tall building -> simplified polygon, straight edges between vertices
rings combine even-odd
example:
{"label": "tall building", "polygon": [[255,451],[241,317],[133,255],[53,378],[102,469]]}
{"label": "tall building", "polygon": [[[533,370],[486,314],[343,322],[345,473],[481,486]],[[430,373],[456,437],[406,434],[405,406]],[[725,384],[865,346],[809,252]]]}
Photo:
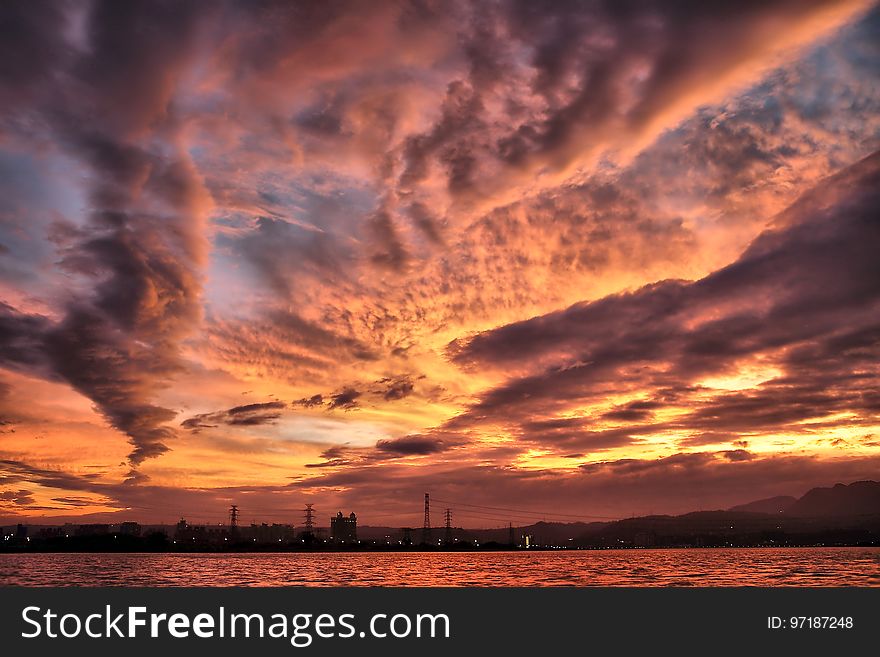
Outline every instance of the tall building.
{"label": "tall building", "polygon": [[357,535],[356,528],[357,518],[353,511],[348,517],[344,516],[340,510],[335,517],[331,517],[330,522],[331,541],[338,543],[352,543],[357,541]]}

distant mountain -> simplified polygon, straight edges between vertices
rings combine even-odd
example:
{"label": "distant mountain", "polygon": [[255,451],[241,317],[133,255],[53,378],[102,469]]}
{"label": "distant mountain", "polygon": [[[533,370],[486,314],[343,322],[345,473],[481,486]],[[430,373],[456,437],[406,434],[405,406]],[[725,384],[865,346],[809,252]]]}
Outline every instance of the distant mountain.
{"label": "distant mountain", "polygon": [[760,500],[745,504],[734,506],[727,510],[731,512],[739,512],[777,514],[785,512],[799,500],[792,496],[777,496]]}
{"label": "distant mountain", "polygon": [[797,517],[853,516],[857,515],[880,514],[880,482],[874,481],[859,481],[848,485],[838,484],[830,488],[816,488],[812,489],[785,510],[787,516]]}
{"label": "distant mountain", "polygon": [[848,485],[839,483],[829,488],[814,488],[810,490],[799,499],[789,496],[780,496],[768,498],[728,508],[728,512],[741,512],[771,514],[775,515],[784,514],[789,517],[803,518],[840,517],[867,515],[880,515],[880,481],[858,481]]}

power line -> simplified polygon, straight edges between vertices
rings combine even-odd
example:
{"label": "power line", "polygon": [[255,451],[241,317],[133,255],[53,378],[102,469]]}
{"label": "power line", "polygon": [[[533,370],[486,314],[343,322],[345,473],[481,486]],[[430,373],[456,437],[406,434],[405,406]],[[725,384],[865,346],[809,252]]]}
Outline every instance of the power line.
{"label": "power line", "polygon": [[617,517],[612,517],[593,515],[581,515],[552,512],[518,509],[471,504],[440,499],[435,497],[434,501],[450,504],[456,506],[460,506],[497,511],[505,511],[515,513],[521,515],[536,515],[542,517],[552,516],[569,518],[584,519],[617,520]]}
{"label": "power line", "polygon": [[472,519],[498,522],[501,526],[505,525],[513,520],[517,520],[517,525],[529,525],[540,521],[532,517],[510,516],[512,515],[500,516],[496,516],[476,514],[472,512],[457,510],[457,516]]}

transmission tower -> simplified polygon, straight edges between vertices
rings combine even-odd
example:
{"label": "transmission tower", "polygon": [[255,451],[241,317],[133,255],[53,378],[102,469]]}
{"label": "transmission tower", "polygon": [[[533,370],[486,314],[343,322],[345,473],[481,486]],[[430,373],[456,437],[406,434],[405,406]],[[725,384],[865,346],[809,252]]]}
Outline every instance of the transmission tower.
{"label": "transmission tower", "polygon": [[314,533],[314,518],[313,503],[307,503],[304,512],[304,534],[307,538],[311,538]]}
{"label": "transmission tower", "polygon": [[514,530],[511,522],[510,521],[509,526],[509,534],[508,541],[509,545],[514,546],[515,544]]}
{"label": "transmission tower", "polygon": [[445,514],[445,542],[448,546],[452,543],[452,530],[451,509],[446,507]]}
{"label": "transmission tower", "polygon": [[429,493],[426,492],[424,498],[424,520],[422,542],[425,544],[429,544],[431,539],[430,508],[429,507]]}
{"label": "transmission tower", "polygon": [[233,504],[230,508],[229,513],[229,527],[231,536],[237,534],[239,512],[237,506]]}

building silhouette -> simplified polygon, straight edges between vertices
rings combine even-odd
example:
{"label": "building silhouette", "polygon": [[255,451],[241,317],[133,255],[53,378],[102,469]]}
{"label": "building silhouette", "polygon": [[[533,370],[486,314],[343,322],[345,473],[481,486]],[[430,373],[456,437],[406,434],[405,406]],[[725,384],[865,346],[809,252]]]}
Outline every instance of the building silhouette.
{"label": "building silhouette", "polygon": [[111,528],[110,524],[83,524],[78,526],[75,532],[77,536],[97,536],[110,534]]}
{"label": "building silhouette", "polygon": [[119,526],[119,533],[123,535],[134,536],[140,536],[142,529],[140,524],[136,522],[130,521],[124,521]]}
{"label": "building silhouette", "polygon": [[253,523],[248,527],[239,528],[240,536],[242,540],[251,542],[261,545],[275,545],[279,544],[286,545],[294,542],[295,538],[294,529],[293,525],[287,524],[272,523],[272,524],[265,523],[257,524]]}
{"label": "building silhouette", "polygon": [[183,518],[181,518],[176,526],[173,538],[175,543],[182,546],[186,545],[193,546],[205,546],[218,544],[230,541],[230,534],[227,528],[223,526],[192,525]]}
{"label": "building silhouette", "polygon": [[340,510],[335,517],[331,517],[330,522],[330,529],[331,541],[338,543],[353,543],[357,541],[357,533],[356,528],[357,518],[353,511],[348,517],[344,516]]}

